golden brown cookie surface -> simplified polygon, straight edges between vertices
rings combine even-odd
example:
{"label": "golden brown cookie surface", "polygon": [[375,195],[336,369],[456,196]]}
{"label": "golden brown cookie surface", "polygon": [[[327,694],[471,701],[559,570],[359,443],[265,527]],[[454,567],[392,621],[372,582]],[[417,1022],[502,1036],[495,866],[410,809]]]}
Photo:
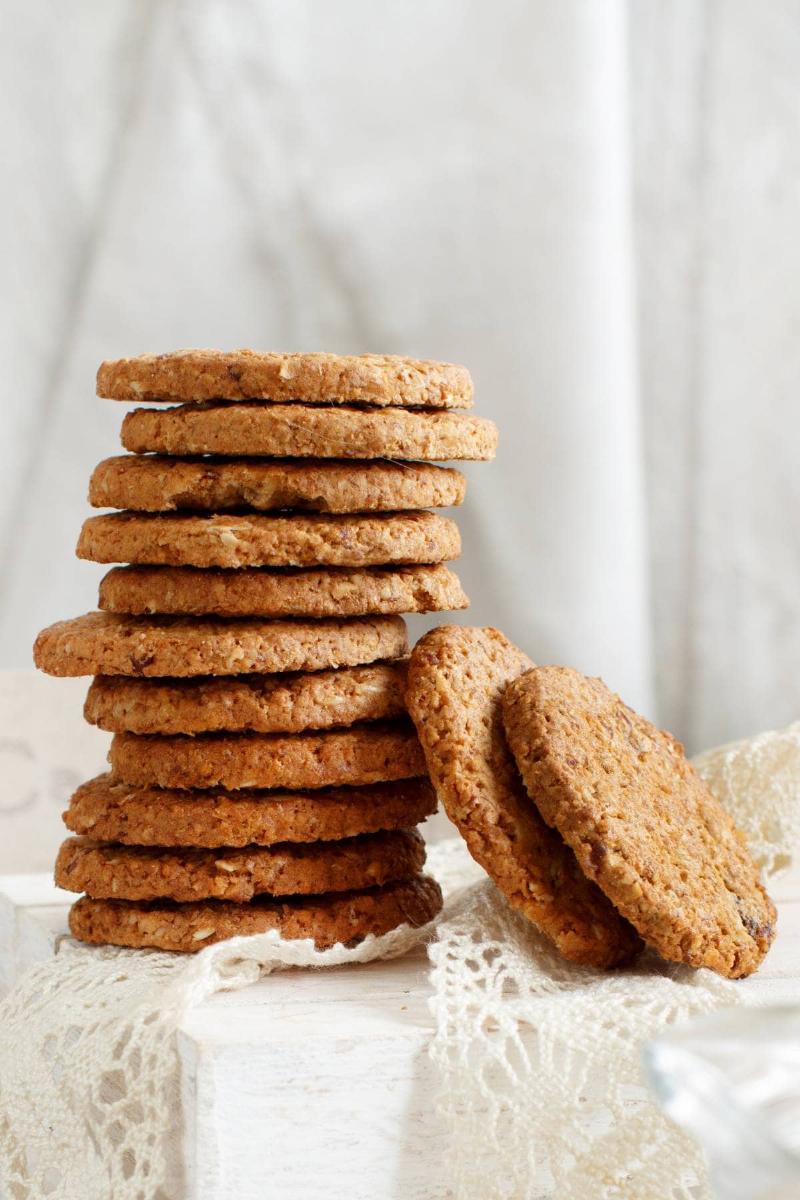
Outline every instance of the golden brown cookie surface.
{"label": "golden brown cookie surface", "polygon": [[410,877],[420,871],[425,859],[424,841],[415,830],[403,830],[365,835],[337,842],[321,842],[260,847],[203,849],[139,847],[99,842],[90,838],[70,837],[61,845],[55,866],[56,885],[100,899],[155,900],[165,898],[185,902],[214,898],[244,903],[261,894],[280,895],[315,894],[371,887]]}
{"label": "golden brown cookie surface", "polygon": [[115,781],[170,788],[316,788],[386,782],[425,775],[425,760],[412,725],[405,720],[311,733],[289,735],[215,734],[192,736],[145,736],[130,734],[115,734],[109,755]]}
{"label": "golden brown cookie surface", "polygon": [[94,469],[89,488],[89,502],[95,507],[158,512],[184,510],[219,512],[244,508],[266,511],[285,509],[337,513],[423,509],[461,505],[467,487],[464,475],[455,469],[424,463],[403,463],[383,461],[343,462],[335,460],[303,460],[176,458],[128,454],[104,460]]}
{"label": "golden brown cookie surface", "polygon": [[108,675],[181,677],[319,670],[395,658],[407,652],[406,624],[397,615],[345,620],[263,620],[183,619],[176,617],[139,617],[97,612],[53,624],[38,635],[34,647],[34,660],[38,668],[55,676]]}
{"label": "golden brown cookie surface", "polygon": [[448,412],[426,412],[392,408],[369,411],[350,407],[326,408],[289,404],[242,404],[186,406],[164,410],[138,409],[127,414],[122,425],[122,444],[128,451],[182,456],[200,454],[308,458],[420,460],[424,461],[487,460],[495,456],[498,430],[492,421],[470,415]]}
{"label": "golden brown cookie surface", "polygon": [[419,734],[431,779],[445,810],[463,836],[473,857],[488,873],[513,906],[535,924],[569,960],[606,968],[631,960],[640,943],[633,929],[620,917],[598,887],[585,878],[572,851],[542,820],[525,792],[504,737],[500,699],[507,684],[533,666],[528,658],[496,630],[443,625],[424,636],[413,650],[409,666],[407,702]]}
{"label": "golden brown cookie surface", "polygon": [[433,563],[455,558],[460,554],[460,537],[456,523],[430,511],[397,514],[311,515],[300,514],[279,516],[230,514],[221,516],[117,513],[86,519],[77,546],[77,557],[105,563],[160,564],[209,568],[338,566],[362,566],[395,563]]}
{"label": "golden brown cookie surface", "polygon": [[442,908],[441,890],[433,879],[419,874],[411,879],[359,892],[331,893],[324,896],[281,899],[258,897],[246,904],[215,900],[183,904],[164,901],[139,904],[116,900],[95,900],[84,897],[71,908],[69,920],[71,934],[84,942],[192,953],[221,940],[275,930],[288,939],[312,938],[319,950],[338,944],[355,945],[369,935],[379,936],[404,924],[418,929],[432,920]]}
{"label": "golden brown cookie surface", "polygon": [[112,569],[101,582],[98,603],[101,610],[129,614],[155,613],[230,616],[296,617],[341,617],[466,609],[468,600],[455,573],[442,564],[386,568],[339,568],[278,571],[258,568],[225,570],[188,567],[125,567]]}
{"label": "golden brown cookie surface", "polygon": [[680,744],[629,708],[601,682],[564,667],[541,667],[510,684],[504,700],[505,728],[523,779],[542,814],[573,849],[586,874],[596,882],[645,939],[667,959],[709,968],[736,979],[755,971],[775,937],[775,908],[760,883],[757,869],[731,819],[687,761]]}
{"label": "golden brown cookie surface", "polygon": [[436,811],[436,797],[428,780],[420,778],[367,786],[290,792],[260,791],[195,791],[143,788],[114,782],[109,775],[102,775],[78,787],[63,818],[70,832],[102,841],[144,846],[238,847],[289,842],[335,841],[377,831],[412,828]]}
{"label": "golden brown cookie surface", "polygon": [[97,394],[102,397],[127,401],[191,401],[256,399],[326,404],[355,402],[369,405],[426,406],[437,408],[467,408],[472,404],[473,386],[468,369],[456,364],[386,355],[345,356],[326,353],[293,353],[257,352],[250,349],[227,351],[208,349],[186,349],[163,354],[150,354],[103,362],[97,372]]}
{"label": "golden brown cookie surface", "polygon": [[84,709],[85,720],[111,732],[154,734],[230,732],[291,733],[350,725],[356,722],[394,718],[405,714],[404,695],[406,660],[307,673],[188,679],[139,679],[123,676],[96,676],[90,687]]}

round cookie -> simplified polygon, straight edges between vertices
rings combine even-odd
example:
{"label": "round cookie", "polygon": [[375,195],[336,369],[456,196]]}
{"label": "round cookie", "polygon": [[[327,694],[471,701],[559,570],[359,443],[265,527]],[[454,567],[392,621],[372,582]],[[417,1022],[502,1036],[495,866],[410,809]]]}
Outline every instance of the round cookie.
{"label": "round cookie", "polygon": [[500,701],[504,687],[532,666],[532,662],[497,630],[441,625],[422,638],[411,654],[406,699],[423,747],[430,776],[444,809],[461,833],[472,856],[486,870],[513,906],[538,927],[568,960],[598,967],[611,967],[630,961],[641,945],[632,927],[619,916],[598,887],[585,878],[572,851],[543,821],[528,798],[504,739]]}
{"label": "round cookie", "polygon": [[101,899],[150,900],[165,898],[185,902],[214,898],[246,903],[255,895],[307,895],[364,888],[411,877],[421,869],[425,859],[424,841],[414,829],[372,834],[340,841],[260,847],[201,849],[165,849],[108,844],[81,837],[68,838],[60,847],[54,871],[57,886]]}
{"label": "round cookie", "polygon": [[404,688],[407,663],[402,660],[305,674],[263,675],[189,679],[135,679],[123,676],[98,676],[91,683],[84,708],[85,720],[107,731],[152,734],[227,732],[289,733],[351,725],[357,722],[398,717],[405,714]]}
{"label": "round cookie", "polygon": [[289,404],[240,404],[230,405],[190,405],[164,410],[138,409],[127,414],[122,424],[121,441],[127,450],[140,454],[194,455],[201,454],[307,458],[424,460],[422,461],[487,460],[495,456],[498,430],[492,421],[469,415],[447,412],[422,412],[396,408],[369,410],[348,407],[320,408]]}
{"label": "round cookie", "polygon": [[374,785],[302,792],[238,791],[193,791],[135,787],[115,782],[106,773],[78,787],[63,818],[69,831],[103,841],[143,846],[238,847],[293,842],[334,841],[383,830],[407,829],[418,825],[436,810],[436,798],[428,779],[421,778]]}
{"label": "round cookie", "polygon": [[94,507],[159,512],[185,510],[218,512],[247,508],[263,511],[287,509],[336,513],[409,510],[456,506],[463,502],[467,481],[459,470],[423,463],[402,463],[382,461],[342,462],[335,460],[184,459],[159,456],[122,455],[104,460],[94,469],[89,486],[89,501]]}
{"label": "round cookie", "polygon": [[107,675],[180,677],[318,670],[400,657],[407,651],[406,627],[401,617],[389,616],[344,620],[209,620],[168,617],[138,617],[98,612],[56,623],[39,633],[34,646],[34,662],[39,669],[56,676]]}
{"label": "round cookie", "polygon": [[573,849],[586,875],[597,882],[617,908],[666,959],[710,968],[731,979],[748,975],[758,967],[774,938],[776,911],[759,880],[758,870],[732,820],[687,761],[680,743],[629,708],[601,682],[564,667],[541,667],[522,676],[507,687],[503,704],[506,733],[529,794],[543,816]]}
{"label": "round cookie", "polygon": [[438,514],[423,512],[365,515],[289,515],[279,516],[230,514],[218,516],[119,513],[90,517],[83,524],[76,551],[79,558],[106,563],[115,562],[212,568],[336,566],[362,566],[395,563],[434,563],[459,557],[461,540],[455,522]]}
{"label": "round cookie", "polygon": [[68,914],[71,935],[85,942],[190,953],[227,938],[250,935],[275,930],[285,939],[313,939],[318,950],[341,944],[355,946],[369,935],[379,936],[405,924],[418,929],[432,920],[442,908],[441,888],[430,876],[418,875],[410,879],[359,892],[333,893],[324,896],[281,899],[258,897],[245,905],[219,900],[176,905],[168,901],[135,904],[123,901],[80,898]]}
{"label": "round cookie", "polygon": [[444,565],[438,564],[381,569],[377,568],[279,571],[257,568],[213,570],[190,567],[125,567],[112,569],[100,583],[98,606],[105,611],[134,614],[156,613],[231,616],[295,617],[345,617],[378,614],[423,613],[467,608],[469,603],[457,576]]}
{"label": "round cookie", "polygon": [[290,353],[258,352],[248,349],[229,351],[202,349],[186,349],[158,355],[149,354],[101,363],[97,373],[97,396],[126,401],[191,401],[256,399],[324,404],[359,403],[380,406],[427,406],[437,408],[469,408],[473,400],[473,385],[468,369],[456,364],[384,355],[343,356],[327,353]]}
{"label": "round cookie", "polygon": [[347,785],[363,785],[416,777],[425,774],[425,759],[411,723],[401,721],[326,731],[288,735],[212,734],[197,736],[148,736],[129,734],[114,734],[109,756],[115,781],[169,788],[317,788]]}

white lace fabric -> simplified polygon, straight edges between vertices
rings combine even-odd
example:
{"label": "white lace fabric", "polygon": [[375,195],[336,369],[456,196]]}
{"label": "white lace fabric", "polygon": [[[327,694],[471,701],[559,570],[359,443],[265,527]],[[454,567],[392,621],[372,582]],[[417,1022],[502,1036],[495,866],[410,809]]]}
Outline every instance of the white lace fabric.
{"label": "white lace fabric", "polygon": [[[403,928],[350,949],[341,946],[319,953],[310,941],[288,942],[271,933],[223,942],[192,957],[82,946],[65,938],[55,959],[31,969],[0,1007],[0,1175],[12,1200],[182,1200],[179,1140],[173,1133],[179,1086],[177,1030],[185,1013],[219,990],[240,988],[279,968],[334,966],[402,955],[423,939],[430,940],[433,1028],[431,1052],[441,1080],[439,1107],[449,1133],[450,1192],[456,1200],[701,1200],[709,1195],[702,1160],[692,1141],[668,1123],[642,1088],[639,1064],[641,1044],[665,1026],[742,998],[737,986],[708,972],[670,966],[649,954],[633,969],[607,973],[572,966],[559,958],[527,921],[513,913],[455,840],[432,848],[430,862],[448,897],[436,930]],[[703,755],[697,766],[743,828],[768,875],[791,866],[800,845],[800,723]]]}

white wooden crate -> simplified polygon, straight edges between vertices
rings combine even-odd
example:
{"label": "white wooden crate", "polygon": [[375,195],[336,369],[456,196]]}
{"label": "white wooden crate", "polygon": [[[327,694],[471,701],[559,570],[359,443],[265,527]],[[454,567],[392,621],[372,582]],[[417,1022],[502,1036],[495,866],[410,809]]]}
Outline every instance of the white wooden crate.
{"label": "white wooden crate", "polygon": [[[186,1131],[183,1148],[189,1185],[185,1200],[315,1200],[437,1200],[448,1195],[442,1167],[445,1132],[434,1113],[434,1076],[427,1052],[432,1034],[426,958],[422,951],[403,960],[315,972],[292,971],[276,974],[242,991],[218,994],[185,1017],[179,1035]],[[66,911],[73,897],[53,887],[46,875],[0,877],[0,983],[7,988],[24,967],[51,957],[66,928]],[[754,1002],[788,1003],[800,1001],[800,873],[781,885],[779,937],[760,973],[740,985]]]}
{"label": "white wooden crate", "polygon": [[[442,1173],[443,1130],[434,1115],[432,1070],[427,1051],[433,1025],[428,1010],[427,959],[423,950],[402,960],[320,971],[283,971],[241,991],[217,994],[184,1018],[179,1035],[186,1131],[183,1150],[189,1184],[185,1200],[311,1200],[319,1195],[331,1200],[430,1200],[447,1195]],[[0,876],[0,989],[7,989],[25,967],[50,957],[67,930],[66,915],[73,896],[54,887],[46,875]]]}

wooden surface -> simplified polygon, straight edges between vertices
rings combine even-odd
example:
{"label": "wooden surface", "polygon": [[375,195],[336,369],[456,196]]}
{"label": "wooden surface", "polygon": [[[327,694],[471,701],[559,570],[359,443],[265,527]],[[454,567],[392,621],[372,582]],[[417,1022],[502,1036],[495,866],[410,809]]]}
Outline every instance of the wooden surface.
{"label": "wooden surface", "polygon": [[[184,1151],[189,1186],[184,1200],[343,1200],[429,1200],[447,1195],[442,1176],[443,1129],[434,1116],[434,1080],[427,1052],[432,1026],[428,1010],[427,959],[423,951],[402,960],[315,972],[294,971],[276,974],[243,991],[217,994],[186,1017],[179,1032],[183,1100],[187,1128]],[[74,898],[41,876],[0,876],[0,993],[27,965],[50,958],[66,932],[66,911]]]}
{"label": "wooden surface", "polygon": [[[179,1033],[183,1097],[188,1129],[184,1149],[189,1185],[185,1200],[303,1200],[323,1194],[329,1200],[437,1200],[447,1195],[442,1163],[445,1133],[435,1114],[435,1081],[427,1052],[432,1032],[426,957],[422,952],[399,961],[326,971],[280,973],[242,991],[218,994],[186,1016]],[[45,876],[8,876],[0,879],[0,987],[6,988],[28,964],[50,958],[66,929],[66,910],[72,898],[54,888]],[[800,876],[798,872],[775,889],[780,907],[779,936],[761,972],[739,985],[752,1003],[787,1003],[800,1001]]]}

